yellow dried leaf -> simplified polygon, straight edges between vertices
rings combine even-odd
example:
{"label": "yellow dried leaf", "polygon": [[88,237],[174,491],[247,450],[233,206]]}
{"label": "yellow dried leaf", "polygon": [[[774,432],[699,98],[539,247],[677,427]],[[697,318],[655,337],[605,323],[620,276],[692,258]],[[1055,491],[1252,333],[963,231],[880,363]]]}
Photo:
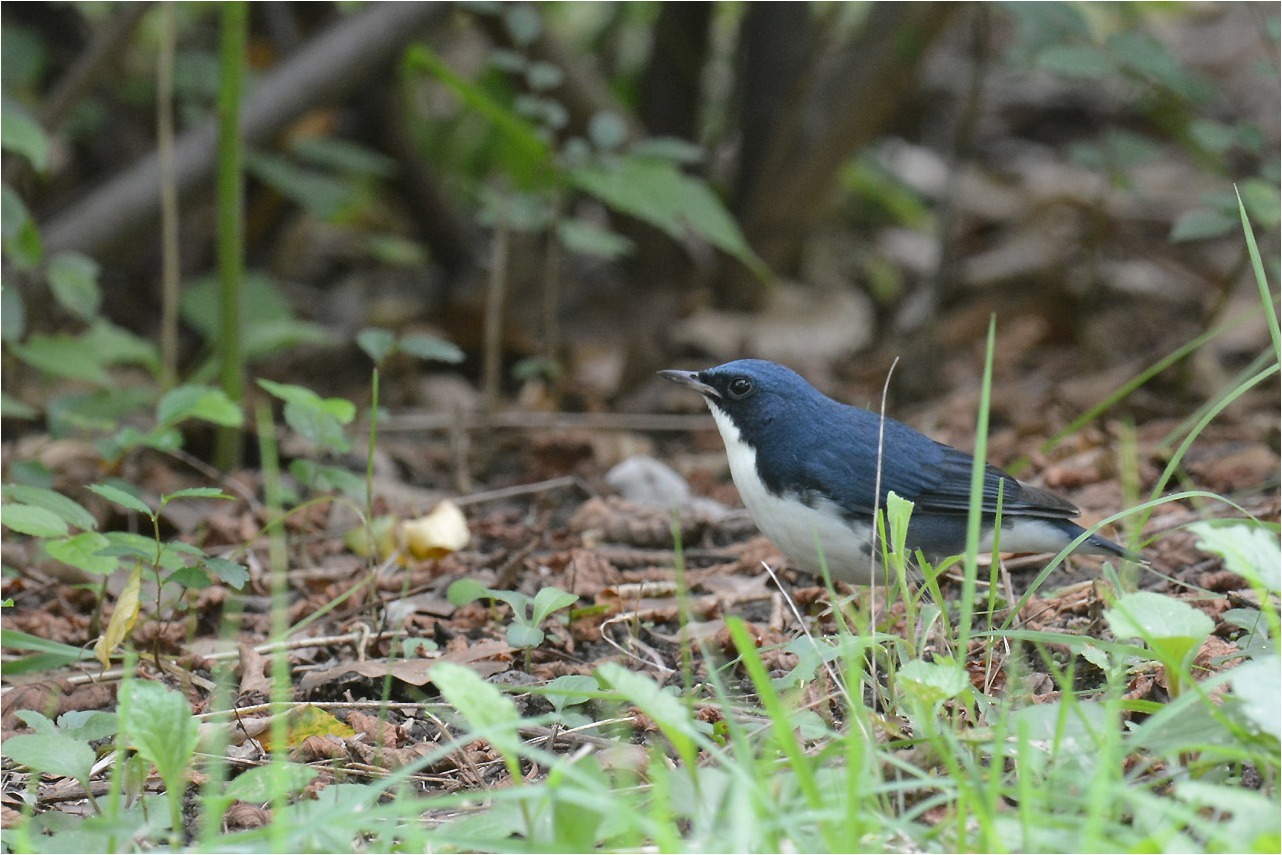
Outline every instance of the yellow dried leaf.
{"label": "yellow dried leaf", "polygon": [[126,638],[136,622],[140,609],[140,601],[142,566],[138,564],[131,573],[117,601],[115,609],[104,632],[97,641],[94,648],[95,655],[104,668],[110,667],[110,655]]}
{"label": "yellow dried leaf", "polygon": [[442,501],[428,514],[415,520],[403,522],[398,529],[398,543],[416,559],[439,558],[465,547],[470,538],[470,533],[466,519],[459,507],[448,501]]}

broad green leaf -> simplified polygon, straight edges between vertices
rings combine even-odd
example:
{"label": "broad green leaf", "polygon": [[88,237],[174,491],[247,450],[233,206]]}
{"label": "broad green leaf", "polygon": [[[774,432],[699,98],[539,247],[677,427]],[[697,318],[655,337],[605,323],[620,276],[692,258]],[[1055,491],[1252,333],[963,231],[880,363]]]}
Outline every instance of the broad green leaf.
{"label": "broad green leaf", "polygon": [[196,750],[198,735],[198,724],[184,695],[156,683],[135,679],[128,682],[122,690],[129,693],[121,707],[129,712],[121,720],[123,734],[140,755],[155,765],[161,777],[171,792],[179,792],[185,789],[184,779]]}
{"label": "broad green leaf", "polygon": [[309,785],[319,773],[317,769],[297,763],[285,762],[274,762],[267,765],[250,768],[228,783],[224,793],[225,798],[260,804],[265,804],[299,792]]}
{"label": "broad green leaf", "polygon": [[1230,673],[1229,681],[1234,694],[1241,700],[1243,713],[1263,732],[1282,739],[1282,660],[1276,654],[1237,666]]}
{"label": "broad green leaf", "polygon": [[439,661],[431,667],[430,674],[432,680],[448,703],[460,713],[474,730],[482,731],[484,738],[502,753],[513,756],[520,752],[521,741],[516,729],[520,722],[520,716],[513,699],[466,667],[447,661]]}
{"label": "broad green leaf", "polygon": [[1214,621],[1204,613],[1177,599],[1147,591],[1140,591],[1124,595],[1117,600],[1113,607],[1105,611],[1104,616],[1110,629],[1118,640],[1137,638],[1148,644],[1165,664],[1178,667],[1194,654],[1214,629]]}
{"label": "broad green leaf", "polygon": [[468,604],[482,598],[487,598],[491,596],[489,590],[475,578],[463,577],[456,580],[449,585],[446,592],[447,600],[456,607]]}
{"label": "broad green leaf", "polygon": [[93,259],[76,252],[62,252],[49,259],[47,272],[50,288],[59,304],[73,314],[85,321],[91,320],[97,313],[101,300],[99,285],[99,265]]}
{"label": "broad green leaf", "polygon": [[85,742],[58,732],[34,734],[21,734],[8,737],[4,742],[4,753],[13,761],[48,774],[73,778],[83,785],[88,786],[96,756],[94,750]]}
{"label": "broad green leaf", "polygon": [[1216,209],[1199,209],[1182,214],[1173,225],[1168,239],[1173,242],[1181,242],[1223,237],[1238,228],[1238,221],[1227,212]]}
{"label": "broad green leaf", "polygon": [[223,390],[208,386],[194,384],[176,387],[165,394],[158,403],[156,409],[156,420],[163,425],[173,425],[190,417],[229,427],[240,427],[244,420],[242,409],[231,401]]}
{"label": "broad green leaf", "polygon": [[364,328],[356,334],[356,343],[374,363],[379,364],[394,350],[396,343],[396,337],[391,331],[380,328]]}
{"label": "broad green leaf", "polygon": [[154,513],[142,499],[118,487],[107,484],[93,484],[87,486],[90,490],[112,502],[128,509],[133,510],[150,517]]}
{"label": "broad green leaf", "polygon": [[1282,553],[1278,533],[1262,525],[1243,521],[1230,525],[1222,525],[1205,522],[1194,523],[1188,528],[1200,537],[1196,546],[1224,557],[1226,568],[1253,583],[1262,585],[1274,593],[1282,592]]}
{"label": "broad green leaf", "polygon": [[596,693],[600,692],[600,687],[596,679],[587,675],[563,675],[553,680],[547,685],[544,695],[552,705],[558,714],[567,706],[574,706],[590,700]]}
{"label": "broad green leaf", "polygon": [[284,384],[260,378],[257,383],[272,395],[288,403],[292,403],[304,408],[311,409],[323,412],[345,424],[349,423],[355,417],[356,407],[352,402],[342,398],[322,398],[311,390],[299,385]]}
{"label": "broad green leaf", "polygon": [[48,167],[48,139],[36,118],[24,107],[6,96],[0,104],[0,145],[5,150],[14,152],[26,158],[37,172],[44,173]]}
{"label": "broad green leaf", "polygon": [[44,546],[49,555],[57,560],[95,575],[108,575],[116,570],[119,564],[117,557],[97,554],[111,543],[106,536],[97,532],[84,532],[64,539],[48,541]]}
{"label": "broad green leaf", "polygon": [[615,209],[651,224],[679,240],[691,234],[734,256],[763,280],[771,276],[763,262],[747,245],[736,222],[705,182],[685,175],[670,162],[626,156],[610,166],[595,165],[571,170],[570,179],[573,184]]}
{"label": "broad green leaf", "polygon": [[238,590],[242,589],[249,578],[249,572],[245,566],[229,559],[215,556],[210,556],[202,559],[201,564],[216,576],[220,581]]}
{"label": "broad green leaf", "polygon": [[623,257],[636,250],[632,241],[614,232],[605,230],[590,223],[574,219],[560,221],[557,225],[557,236],[561,243],[572,252],[614,260]]}
{"label": "broad green leaf", "polygon": [[506,637],[509,645],[517,649],[530,649],[538,647],[543,641],[546,634],[535,625],[529,625],[515,621],[507,626]]}
{"label": "broad green leaf", "polygon": [[1038,54],[1036,63],[1039,68],[1066,78],[1095,79],[1117,74],[1117,68],[1110,55],[1090,45],[1064,45],[1051,46]]}
{"label": "broad green leaf", "polygon": [[0,507],[0,523],[17,533],[46,538],[66,536],[68,530],[67,523],[52,511],[46,508],[17,503],[6,503]]}
{"label": "broad green leaf", "polygon": [[514,111],[491,97],[484,89],[454,73],[436,54],[420,43],[410,48],[406,55],[406,66],[432,74],[452,90],[472,110],[488,121],[495,127],[504,146],[501,156],[509,176],[522,189],[555,181],[551,147],[534,126]]}
{"label": "broad green leaf", "polygon": [[571,607],[579,600],[576,595],[554,587],[544,587],[539,590],[533,599],[533,614],[532,623],[537,626],[543,622],[548,616],[561,609]]}
{"label": "broad green leaf", "polygon": [[423,333],[410,333],[401,337],[398,343],[398,349],[413,356],[426,360],[455,364],[463,362],[465,358],[464,352],[451,342]]}
{"label": "broad green leaf", "polygon": [[348,211],[357,203],[359,196],[356,187],[344,178],[301,166],[284,157],[260,152],[252,152],[246,157],[245,165],[248,172],[301,206],[317,219],[331,221],[335,220]]}
{"label": "broad green leaf", "polygon": [[631,671],[613,662],[608,662],[597,668],[597,677],[647,714],[660,728],[682,758],[694,758],[698,732],[689,709],[675,696],[665,691],[649,677]]}
{"label": "broad green leaf", "polygon": [[28,485],[10,484],[0,489],[4,497],[25,504],[45,508],[53,512],[71,526],[87,530],[96,529],[97,521],[89,511],[69,497],[49,488]]}
{"label": "broad green leaf", "polygon": [[80,336],[64,333],[48,334],[38,333],[30,336],[23,342],[11,342],[10,347],[15,356],[23,362],[50,375],[81,381],[104,387],[111,383],[111,378],[94,349]]}
{"label": "broad green leaf", "polygon": [[199,566],[183,566],[164,578],[164,584],[171,584],[197,591],[206,589],[214,584],[214,580],[206,570]]}
{"label": "broad green leaf", "polygon": [[18,193],[6,183],[0,186],[0,237],[5,241],[10,241],[18,237],[23,229],[30,221],[29,211]]}
{"label": "broad green leaf", "polygon": [[84,335],[84,341],[100,362],[113,365],[140,365],[149,369],[153,374],[158,376],[160,372],[160,357],[156,346],[149,341],[109,322],[103,318],[97,318]]}
{"label": "broad green leaf", "polygon": [[898,684],[908,693],[927,706],[934,706],[962,693],[971,685],[964,668],[954,663],[943,661],[927,662],[918,658],[905,664],[897,671],[896,678]]}
{"label": "broad green leaf", "polygon": [[335,137],[304,136],[289,147],[294,155],[317,166],[341,173],[379,178],[390,178],[395,176],[398,167],[396,161],[370,148],[351,141]]}
{"label": "broad green leaf", "polygon": [[34,420],[39,414],[38,410],[4,392],[0,392],[0,415],[7,419],[13,419]]}
{"label": "broad green leaf", "polygon": [[287,424],[305,438],[325,448],[344,453],[351,447],[343,432],[341,422],[330,413],[316,407],[289,400],[284,409],[284,416]]}

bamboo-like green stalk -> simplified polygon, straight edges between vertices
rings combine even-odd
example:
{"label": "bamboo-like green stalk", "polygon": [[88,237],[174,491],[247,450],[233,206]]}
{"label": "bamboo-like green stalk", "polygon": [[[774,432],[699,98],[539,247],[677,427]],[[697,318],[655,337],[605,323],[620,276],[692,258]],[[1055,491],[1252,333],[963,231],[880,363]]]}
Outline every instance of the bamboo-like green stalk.
{"label": "bamboo-like green stalk", "polygon": [[[242,312],[244,269],[243,172],[243,142],[240,125],[240,117],[247,38],[248,6],[239,0],[223,4],[218,115],[219,127],[218,144],[217,197],[218,225],[217,254],[219,271],[221,319],[217,347],[221,387],[231,400],[241,402],[244,390]],[[243,455],[243,436],[237,427],[220,427],[215,450],[215,464],[225,472],[239,466]]]}

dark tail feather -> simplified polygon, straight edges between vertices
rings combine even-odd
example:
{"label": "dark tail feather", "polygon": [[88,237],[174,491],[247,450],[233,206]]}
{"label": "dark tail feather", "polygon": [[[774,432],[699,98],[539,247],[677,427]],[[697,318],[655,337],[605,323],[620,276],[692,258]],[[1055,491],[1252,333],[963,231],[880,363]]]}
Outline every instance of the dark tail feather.
{"label": "dark tail feather", "polygon": [[1097,534],[1091,534],[1076,551],[1091,554],[1112,556],[1144,566],[1151,566],[1151,561],[1138,553],[1127,549]]}

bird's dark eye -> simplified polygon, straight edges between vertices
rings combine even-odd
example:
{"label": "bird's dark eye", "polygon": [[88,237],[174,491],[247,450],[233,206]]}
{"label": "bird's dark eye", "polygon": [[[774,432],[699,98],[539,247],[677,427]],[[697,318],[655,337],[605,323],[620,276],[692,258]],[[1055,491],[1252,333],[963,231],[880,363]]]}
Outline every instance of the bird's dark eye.
{"label": "bird's dark eye", "polygon": [[745,377],[736,377],[728,383],[727,390],[732,398],[740,399],[745,397],[753,391],[754,387],[752,381]]}

